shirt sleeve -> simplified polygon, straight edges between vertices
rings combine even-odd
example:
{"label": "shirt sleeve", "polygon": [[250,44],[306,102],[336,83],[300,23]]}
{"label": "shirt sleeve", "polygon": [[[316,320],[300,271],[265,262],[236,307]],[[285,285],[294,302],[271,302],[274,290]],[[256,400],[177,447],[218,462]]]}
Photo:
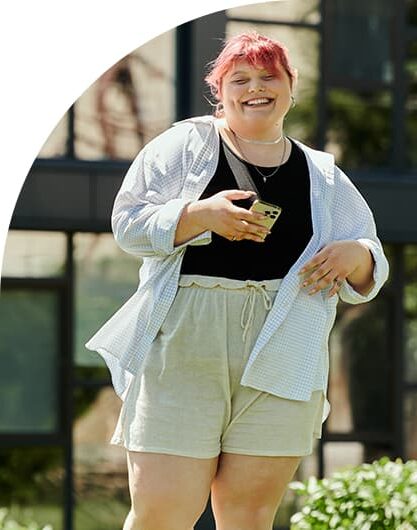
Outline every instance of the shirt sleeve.
{"label": "shirt sleeve", "polygon": [[147,145],[138,155],[129,168],[114,202],[111,220],[113,234],[118,245],[126,252],[141,257],[157,256],[164,257],[179,251],[187,245],[197,245],[206,244],[211,241],[211,232],[205,232],[178,246],[174,245],[176,228],[184,208],[192,201],[181,197],[181,193],[190,160],[187,160],[184,154],[184,145],[190,130],[190,124],[171,129]]}
{"label": "shirt sleeve", "polygon": [[343,282],[339,292],[340,298],[347,303],[356,304],[370,301],[376,296],[387,279],[389,272],[389,265],[384,253],[381,242],[378,237],[373,215],[366,201],[352,182],[339,168],[335,166],[334,197],[332,212],[333,235],[332,240],[341,240],[348,239],[357,240],[368,248],[372,255],[374,262],[373,276],[374,284],[368,293],[362,294],[356,291],[347,281]]}

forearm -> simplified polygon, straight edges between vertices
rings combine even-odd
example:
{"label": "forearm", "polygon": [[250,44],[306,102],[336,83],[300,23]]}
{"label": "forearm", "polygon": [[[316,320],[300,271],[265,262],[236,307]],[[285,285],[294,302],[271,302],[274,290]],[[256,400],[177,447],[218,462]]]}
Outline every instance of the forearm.
{"label": "forearm", "polygon": [[205,215],[205,204],[203,200],[192,202],[184,207],[176,229],[174,243],[175,247],[184,243],[208,230],[207,224],[206,224],[204,219]]}
{"label": "forearm", "polygon": [[371,252],[366,245],[359,242],[357,242],[362,257],[361,258],[360,263],[353,272],[346,277],[347,280],[352,287],[358,292],[363,295],[367,294],[374,285],[373,274],[375,264]]}

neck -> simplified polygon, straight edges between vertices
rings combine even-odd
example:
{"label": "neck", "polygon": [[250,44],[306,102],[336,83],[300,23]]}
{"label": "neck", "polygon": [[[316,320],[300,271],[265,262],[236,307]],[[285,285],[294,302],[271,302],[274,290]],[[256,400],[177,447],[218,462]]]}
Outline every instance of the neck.
{"label": "neck", "polygon": [[232,133],[240,140],[246,143],[258,144],[265,145],[275,145],[279,143],[282,139],[283,137],[283,133],[282,133],[276,138],[272,140],[264,140],[251,138],[247,138],[240,135],[238,133],[231,129]]}
{"label": "neck", "polygon": [[282,140],[284,135],[282,127],[274,127],[273,130],[269,130],[267,131],[263,128],[259,130],[255,129],[243,129],[239,127],[235,127],[230,124],[227,124],[227,127],[233,135],[239,139],[239,140],[248,144],[269,145],[274,145],[279,144]]}

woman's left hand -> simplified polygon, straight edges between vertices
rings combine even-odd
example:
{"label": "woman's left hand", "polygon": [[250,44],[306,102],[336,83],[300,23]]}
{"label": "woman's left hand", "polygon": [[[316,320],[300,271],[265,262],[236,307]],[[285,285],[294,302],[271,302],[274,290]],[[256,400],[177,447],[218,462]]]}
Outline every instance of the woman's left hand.
{"label": "woman's left hand", "polygon": [[355,240],[333,241],[324,247],[300,270],[299,274],[303,276],[302,287],[313,287],[308,293],[312,295],[321,290],[331,286],[328,296],[330,297],[336,294],[340,289],[343,281],[347,280],[351,283],[353,287],[360,291],[368,291],[373,281],[372,275],[374,262],[371,254],[368,248],[361,243]]}

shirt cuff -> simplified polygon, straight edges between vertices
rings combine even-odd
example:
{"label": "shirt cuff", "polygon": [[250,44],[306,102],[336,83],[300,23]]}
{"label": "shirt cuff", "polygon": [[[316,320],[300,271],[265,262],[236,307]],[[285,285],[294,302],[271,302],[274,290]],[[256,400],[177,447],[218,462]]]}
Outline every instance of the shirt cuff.
{"label": "shirt cuff", "polygon": [[193,201],[186,199],[171,199],[161,207],[152,220],[151,233],[151,238],[152,246],[155,252],[160,255],[169,255],[180,250],[188,245],[202,245],[211,243],[211,230],[198,235],[184,243],[174,247],[175,234],[177,226],[184,208]]}

